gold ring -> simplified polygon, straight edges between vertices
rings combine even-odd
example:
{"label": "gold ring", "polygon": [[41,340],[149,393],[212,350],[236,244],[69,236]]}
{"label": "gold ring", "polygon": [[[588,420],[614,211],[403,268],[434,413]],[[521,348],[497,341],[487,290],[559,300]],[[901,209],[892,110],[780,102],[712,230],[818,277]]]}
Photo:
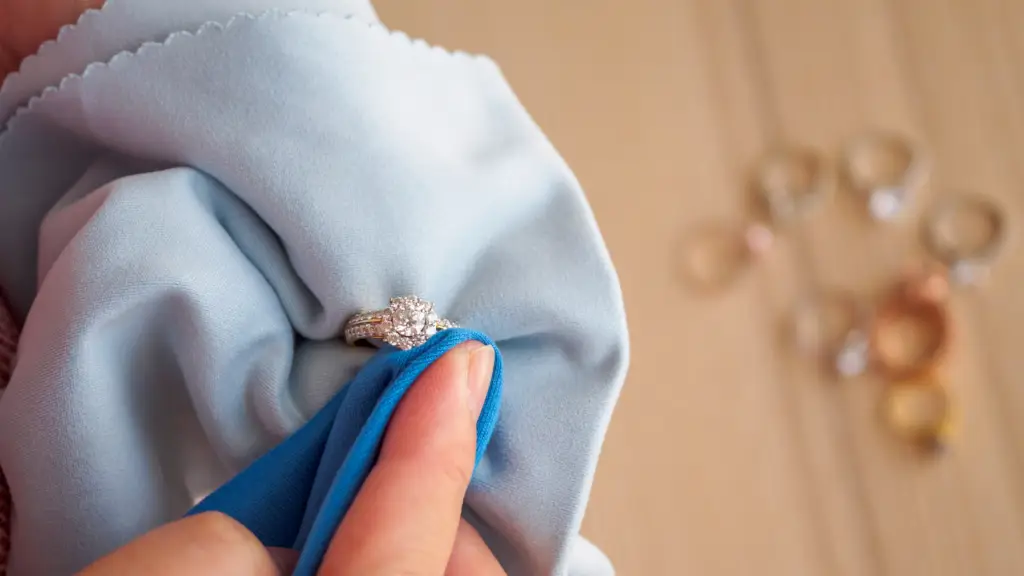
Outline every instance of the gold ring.
{"label": "gold ring", "polygon": [[884,417],[888,426],[896,435],[917,447],[932,452],[942,452],[948,445],[955,429],[954,406],[946,386],[933,375],[929,375],[924,378],[894,383],[887,386],[884,404]]}

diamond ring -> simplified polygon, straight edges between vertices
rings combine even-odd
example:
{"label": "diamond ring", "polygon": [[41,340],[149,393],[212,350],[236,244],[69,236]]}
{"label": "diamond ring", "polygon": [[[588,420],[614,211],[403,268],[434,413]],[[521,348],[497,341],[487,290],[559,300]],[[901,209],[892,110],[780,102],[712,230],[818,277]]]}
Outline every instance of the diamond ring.
{"label": "diamond ring", "polygon": [[756,167],[753,184],[763,209],[766,209],[772,224],[781,225],[800,217],[807,216],[821,205],[824,198],[830,194],[834,184],[822,157],[812,149],[787,146],[773,149],[763,156]]}
{"label": "diamond ring", "polygon": [[983,280],[989,268],[1006,244],[1007,235],[1005,214],[1001,207],[991,200],[982,196],[965,194],[946,198],[935,205],[925,218],[923,228],[924,244],[933,257],[947,267],[951,280],[958,285],[976,284]]}
{"label": "diamond ring", "polygon": [[844,378],[853,378],[867,372],[870,356],[870,344],[867,329],[869,322],[869,311],[863,302],[850,293],[838,290],[825,290],[801,300],[796,307],[793,317],[793,326],[795,341],[800,351],[813,357],[822,357],[830,372]]}
{"label": "diamond ring", "polygon": [[439,331],[457,326],[450,321],[439,317],[435,310],[433,303],[415,296],[405,296],[390,299],[389,308],[356,314],[347,321],[344,330],[345,341],[351,345],[361,341],[384,342],[403,350],[407,350],[423,344]]}
{"label": "diamond ring", "polygon": [[865,199],[868,212],[874,220],[883,222],[895,220],[910,203],[913,197],[924,185],[928,176],[929,164],[923,151],[908,140],[893,134],[872,132],[856,137],[846,144],[843,151],[843,175],[848,186]]}

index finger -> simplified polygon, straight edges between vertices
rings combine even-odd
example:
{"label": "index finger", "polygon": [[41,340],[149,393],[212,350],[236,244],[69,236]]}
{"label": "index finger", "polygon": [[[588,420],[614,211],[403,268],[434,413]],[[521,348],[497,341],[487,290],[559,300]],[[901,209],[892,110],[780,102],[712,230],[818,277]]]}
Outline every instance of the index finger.
{"label": "index finger", "polygon": [[298,555],[291,551],[269,551],[249,530],[233,519],[215,511],[184,518],[158,528],[140,537],[84,569],[78,576],[178,576],[186,574],[194,576],[218,576],[226,574],[244,574],[248,576],[277,576],[290,572]]}

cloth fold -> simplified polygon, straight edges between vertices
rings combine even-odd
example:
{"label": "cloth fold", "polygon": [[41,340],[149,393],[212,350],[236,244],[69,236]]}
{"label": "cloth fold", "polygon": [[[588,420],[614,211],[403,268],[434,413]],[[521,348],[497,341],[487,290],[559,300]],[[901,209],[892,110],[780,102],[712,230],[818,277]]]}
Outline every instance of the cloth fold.
{"label": "cloth fold", "polygon": [[[476,340],[490,346],[495,344],[483,334],[463,329],[441,331],[424,345],[405,352],[389,347],[377,354],[317,415],[285,441],[255,462],[193,508],[189,514],[220,510],[248,527],[266,546],[287,547],[301,551],[295,575],[315,575],[333,535],[375,462],[388,424],[400,400],[427,367],[457,345],[468,340]],[[500,405],[503,373],[500,353],[496,353],[494,371],[483,409],[478,420],[476,463],[481,461],[497,423]]]}
{"label": "cloth fold", "polygon": [[[604,433],[625,374],[628,355],[625,315],[614,269],[578,182],[488,58],[444,51],[372,23],[331,13],[275,12],[240,15],[179,30],[75,72],[36,96],[0,132],[0,284],[22,329],[16,367],[0,402],[0,465],[9,479],[15,512],[10,560],[11,576],[66,574],[184,512],[298,430],[371,360],[371,353],[338,342],[345,319],[359,310],[382,308],[394,295],[415,294],[435,303],[440,313],[486,334],[500,347],[504,361],[502,415],[475,473],[464,512],[510,574],[608,574],[611,568],[578,534]],[[104,9],[93,18],[121,18],[122,12]]]}

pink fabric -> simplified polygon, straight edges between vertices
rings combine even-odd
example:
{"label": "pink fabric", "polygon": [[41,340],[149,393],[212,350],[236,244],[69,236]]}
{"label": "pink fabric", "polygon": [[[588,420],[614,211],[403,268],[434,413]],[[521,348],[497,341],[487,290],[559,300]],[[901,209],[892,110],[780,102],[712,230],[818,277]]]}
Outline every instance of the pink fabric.
{"label": "pink fabric", "polygon": [[[3,297],[0,295],[0,389],[6,388],[14,367],[19,331],[18,327]],[[6,478],[0,469],[0,576],[5,575],[7,571],[8,557],[10,546],[11,497]]]}
{"label": "pink fabric", "polygon": [[6,388],[8,382],[13,371],[19,331],[14,319],[7,306],[6,302],[2,296],[0,296],[0,389]]}

